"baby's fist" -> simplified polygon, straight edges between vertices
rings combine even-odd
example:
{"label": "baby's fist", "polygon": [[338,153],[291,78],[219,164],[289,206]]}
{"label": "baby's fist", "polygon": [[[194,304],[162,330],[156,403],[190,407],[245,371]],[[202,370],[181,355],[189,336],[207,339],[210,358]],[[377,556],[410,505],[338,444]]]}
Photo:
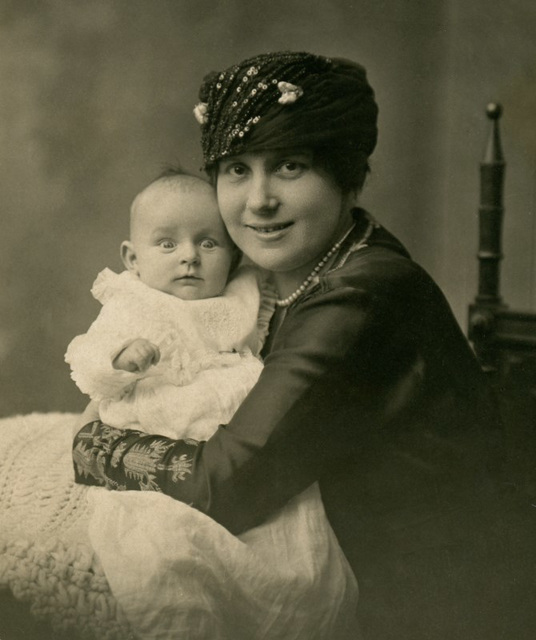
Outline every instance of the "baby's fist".
{"label": "baby's fist", "polygon": [[160,352],[157,346],[152,343],[148,340],[143,338],[137,338],[127,345],[116,357],[113,362],[113,368],[131,372],[138,372],[143,373],[152,365],[157,364],[160,359]]}

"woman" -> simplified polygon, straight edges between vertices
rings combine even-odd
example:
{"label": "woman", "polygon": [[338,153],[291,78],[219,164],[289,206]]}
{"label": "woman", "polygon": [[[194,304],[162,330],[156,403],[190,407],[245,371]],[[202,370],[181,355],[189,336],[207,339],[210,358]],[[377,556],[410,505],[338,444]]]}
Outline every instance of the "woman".
{"label": "woman", "polygon": [[[247,257],[270,276],[278,296],[264,353],[265,366],[259,380],[229,424],[222,426],[208,442],[172,441],[165,459],[149,461],[161,491],[204,512],[236,534],[259,524],[314,482],[318,480],[328,517],[361,585],[358,615],[366,638],[462,638],[469,617],[477,615],[479,558],[484,558],[492,493],[491,469],[499,431],[498,419],[478,365],[441,292],[428,275],[412,261],[403,246],[356,203],[368,171],[377,136],[377,107],[363,68],[355,63],[303,53],[282,52],[257,56],[205,79],[195,113],[201,124],[205,165],[216,186],[219,206],[230,235]],[[99,420],[92,420],[76,435],[75,446],[83,446],[118,484],[137,489],[129,474],[127,451],[150,444],[153,437],[136,432],[112,435]],[[192,465],[180,479],[165,470],[174,455]],[[99,484],[98,475],[76,477],[82,484]]]}

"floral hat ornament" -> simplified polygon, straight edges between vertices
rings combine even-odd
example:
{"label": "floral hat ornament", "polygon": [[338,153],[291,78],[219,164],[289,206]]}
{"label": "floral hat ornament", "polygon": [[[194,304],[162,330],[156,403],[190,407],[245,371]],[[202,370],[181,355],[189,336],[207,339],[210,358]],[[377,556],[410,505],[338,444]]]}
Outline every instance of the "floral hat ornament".
{"label": "floral hat ornament", "polygon": [[278,82],[277,86],[282,95],[279,97],[278,102],[280,104],[290,104],[294,103],[297,99],[303,95],[303,90],[302,88],[287,82],[282,81]]}
{"label": "floral hat ornament", "polygon": [[208,104],[200,102],[194,108],[193,112],[196,119],[200,125],[205,125],[208,121],[208,115],[207,117],[208,109]]}

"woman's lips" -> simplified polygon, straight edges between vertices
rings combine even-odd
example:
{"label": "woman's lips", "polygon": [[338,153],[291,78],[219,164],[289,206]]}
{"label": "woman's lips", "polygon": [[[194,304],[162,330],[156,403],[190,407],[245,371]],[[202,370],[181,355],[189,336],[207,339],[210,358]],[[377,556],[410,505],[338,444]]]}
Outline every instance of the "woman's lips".
{"label": "woman's lips", "polygon": [[293,225],[292,221],[287,223],[274,224],[266,225],[246,225],[246,227],[252,230],[259,237],[263,239],[277,239],[283,235],[285,231]]}
{"label": "woman's lips", "polygon": [[292,222],[285,222],[287,223],[270,224],[270,225],[266,224],[262,225],[259,224],[255,225],[250,224],[246,226],[256,231],[263,232],[269,232],[286,228],[292,225]]}

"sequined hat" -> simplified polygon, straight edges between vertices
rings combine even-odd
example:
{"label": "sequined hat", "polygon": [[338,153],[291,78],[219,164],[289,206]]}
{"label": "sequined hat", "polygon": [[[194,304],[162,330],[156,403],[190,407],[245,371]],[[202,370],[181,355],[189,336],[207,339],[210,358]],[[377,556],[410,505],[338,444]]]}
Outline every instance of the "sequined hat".
{"label": "sequined hat", "polygon": [[194,113],[201,126],[203,155],[206,169],[220,159],[253,149],[289,147],[306,147],[315,148],[326,146],[357,151],[368,157],[375,147],[377,136],[377,109],[373,91],[367,81],[365,69],[356,63],[341,59],[332,59],[304,52],[278,52],[258,55],[220,72],[214,72],[205,77],[199,93],[200,102],[195,106]]}

